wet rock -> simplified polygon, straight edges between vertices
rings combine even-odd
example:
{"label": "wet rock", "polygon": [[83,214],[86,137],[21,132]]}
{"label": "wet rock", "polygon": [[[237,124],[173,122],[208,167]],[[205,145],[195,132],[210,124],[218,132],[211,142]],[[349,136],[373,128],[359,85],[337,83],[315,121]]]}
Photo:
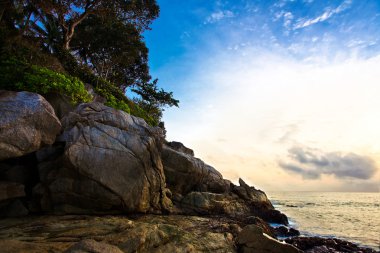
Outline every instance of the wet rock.
{"label": "wet rock", "polygon": [[274,229],[266,222],[262,219],[256,216],[249,216],[245,218],[244,217],[243,222],[248,225],[252,224],[260,227],[261,229],[262,227],[263,233],[264,233],[274,238],[276,237]]}
{"label": "wet rock", "polygon": [[37,150],[42,146],[54,143],[56,136],[61,131],[61,126],[60,122],[56,116],[52,107],[43,97],[34,93],[24,92],[0,91],[0,160],[3,160],[14,157],[19,157]]}
{"label": "wet rock", "polygon": [[279,227],[274,228],[275,234],[276,236],[281,237],[290,237],[299,236],[300,234],[301,233],[297,230],[296,229],[283,226],[279,226]]}
{"label": "wet rock", "polygon": [[376,251],[372,249],[366,248],[362,248],[357,245],[353,243],[338,239],[332,238],[308,237],[295,237],[293,238],[289,238],[285,240],[287,243],[291,244],[304,251],[310,253],[337,253],[341,252],[352,253],[376,253]]}
{"label": "wet rock", "polygon": [[244,227],[242,231],[238,236],[237,242],[240,252],[247,253],[301,253],[302,251],[289,244],[286,244],[278,241],[263,233],[263,230],[259,227],[255,225],[249,225]]}
{"label": "wet rock", "polygon": [[66,253],[106,253],[104,252],[111,253],[124,253],[118,247],[104,243],[95,241],[96,240],[89,239],[85,239],[75,244],[65,251],[63,252]]}

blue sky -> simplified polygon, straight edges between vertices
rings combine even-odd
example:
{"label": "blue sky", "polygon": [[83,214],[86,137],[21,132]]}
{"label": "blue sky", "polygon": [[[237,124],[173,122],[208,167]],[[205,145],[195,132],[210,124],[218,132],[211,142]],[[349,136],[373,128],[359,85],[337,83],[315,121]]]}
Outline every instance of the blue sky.
{"label": "blue sky", "polygon": [[[158,2],[161,9],[160,17],[152,24],[152,30],[145,33],[146,42],[150,52],[150,66],[153,77],[158,78],[162,87],[173,92],[176,98],[180,100],[180,108],[167,109],[164,116],[170,140],[182,141],[195,150],[195,154],[220,170],[226,178],[235,181],[241,176],[266,190],[321,190],[344,191],[375,191],[379,189],[379,176],[380,146],[375,140],[379,140],[380,109],[380,70],[380,1],[350,0],[323,1],[319,0],[239,1],[216,1],[198,0],[176,1],[163,0]],[[273,182],[274,177],[281,177],[285,182]]]}

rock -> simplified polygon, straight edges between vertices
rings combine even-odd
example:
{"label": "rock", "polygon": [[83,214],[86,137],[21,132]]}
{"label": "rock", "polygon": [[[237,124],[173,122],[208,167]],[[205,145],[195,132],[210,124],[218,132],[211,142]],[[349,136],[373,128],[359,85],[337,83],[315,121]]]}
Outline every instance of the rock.
{"label": "rock", "polygon": [[60,131],[61,125],[57,117],[55,116],[54,111],[50,104],[41,96],[35,93],[25,92],[0,91],[0,160],[21,156],[36,151],[42,146],[54,143],[56,136]]}
{"label": "rock", "polygon": [[244,227],[242,231],[238,236],[237,244],[240,249],[242,253],[251,253],[249,252],[256,253],[301,253],[301,251],[293,246],[285,243],[280,242],[263,233],[263,230],[259,227],[255,225],[249,225]]}
{"label": "rock", "polygon": [[20,217],[25,216],[29,214],[29,211],[19,199],[17,199],[10,201],[5,207],[1,208],[0,209],[0,216],[3,217]]}
{"label": "rock", "polygon": [[18,183],[12,182],[8,182],[0,181],[0,217],[16,217],[28,215],[28,211],[18,198],[25,197],[24,185]]}
{"label": "rock", "polygon": [[174,149],[168,146],[164,145],[162,152],[163,165],[167,183],[170,190],[174,193],[178,193],[184,195],[192,191],[199,191],[217,193],[222,193],[228,191],[229,187],[229,182],[223,179],[222,175],[212,167],[206,164],[201,160],[183,152],[174,150]]}
{"label": "rock", "polygon": [[219,194],[207,192],[191,192],[182,199],[180,203],[181,208],[185,210],[190,210],[198,214],[226,215],[230,217],[242,217],[250,213],[250,208],[242,201],[237,196],[225,194]]}
{"label": "rock", "polygon": [[[96,252],[103,247],[115,249],[112,245],[127,253],[137,252],[142,253],[164,253],[203,252],[230,253],[236,252],[233,235],[228,231],[228,220],[221,221],[217,218],[204,218],[200,217],[171,215],[167,216],[151,215],[138,216],[133,218],[122,216],[70,216],[32,216],[15,219],[0,219],[0,246],[2,252],[13,253],[23,252],[27,253],[32,252],[40,253],[57,252],[79,252],[71,249],[77,249],[83,252]],[[95,251],[89,251],[90,247],[94,247]],[[104,249],[102,252],[112,252]]]}
{"label": "rock", "polygon": [[264,220],[271,223],[275,223],[280,224],[287,225],[289,224],[287,216],[279,211],[274,209],[275,208],[269,208],[265,205],[261,204],[254,204],[255,207],[253,213],[254,215],[258,216]]}
{"label": "rock", "polygon": [[232,185],[232,191],[238,195],[243,199],[254,202],[260,202],[268,206],[273,208],[272,204],[271,204],[266,195],[263,191],[259,190],[257,190],[253,187],[248,186],[241,178],[239,178],[239,182],[240,186]]}
{"label": "rock", "polygon": [[284,224],[288,223],[287,217],[278,211],[274,210],[274,208],[264,192],[249,186],[240,178],[240,186],[236,186],[227,180],[223,179],[222,175],[212,167],[206,164],[201,160],[183,152],[177,151],[165,144],[162,151],[162,156],[167,184],[173,195],[173,200],[175,204],[179,209],[178,213],[199,214],[226,215],[232,217],[237,217],[258,216],[267,221]]}
{"label": "rock", "polygon": [[296,247],[309,253],[337,253],[341,252],[352,253],[376,253],[376,251],[372,249],[366,248],[362,248],[355,244],[350,242],[334,238],[309,237],[292,237],[294,238],[289,238],[284,241],[295,246]]}
{"label": "rock", "polygon": [[293,228],[291,228],[284,226],[280,226],[275,228],[274,227],[275,234],[276,236],[281,237],[290,237],[299,236],[300,234],[301,233],[297,230]]}
{"label": "rock", "polygon": [[167,196],[168,192],[165,183],[165,179],[160,154],[162,139],[162,129],[151,127],[142,120],[126,113],[103,105],[99,103],[80,104],[77,109],[62,119],[64,131],[56,140],[65,144],[63,155],[54,161],[47,161],[39,165],[42,185],[37,187],[35,194],[41,198],[41,208],[45,211],[50,211],[49,206],[57,213],[114,213],[114,211],[127,212],[163,212],[170,211],[172,203]]}
{"label": "rock", "polygon": [[262,219],[256,216],[249,216],[244,219],[243,220],[244,223],[248,225],[252,224],[260,227],[261,229],[262,227],[263,233],[264,233],[274,238],[276,237],[274,229],[266,222]]}
{"label": "rock", "polygon": [[21,184],[12,182],[8,182],[0,181],[0,201],[3,201],[11,199],[25,196],[24,186]]}
{"label": "rock", "polygon": [[188,148],[185,146],[180,142],[172,141],[173,142],[169,142],[165,144],[170,147],[172,149],[176,151],[181,152],[185,154],[187,154],[191,156],[194,156],[194,151],[192,149]]}
{"label": "rock", "polygon": [[112,253],[124,253],[118,247],[104,243],[95,241],[96,240],[89,239],[85,239],[75,244],[65,251],[63,252],[68,253],[105,253],[103,252]]}
{"label": "rock", "polygon": [[74,110],[75,110],[75,105],[71,102],[71,98],[63,94],[55,93],[49,93],[43,96],[47,100],[54,110],[56,116],[60,119],[61,119],[65,116],[70,112]]}
{"label": "rock", "polygon": [[24,185],[26,196],[29,198],[32,194],[32,188],[38,183],[39,179],[38,171],[37,166],[38,163],[34,152],[26,155],[19,157],[7,159],[0,162],[0,181],[5,181],[19,183]]}

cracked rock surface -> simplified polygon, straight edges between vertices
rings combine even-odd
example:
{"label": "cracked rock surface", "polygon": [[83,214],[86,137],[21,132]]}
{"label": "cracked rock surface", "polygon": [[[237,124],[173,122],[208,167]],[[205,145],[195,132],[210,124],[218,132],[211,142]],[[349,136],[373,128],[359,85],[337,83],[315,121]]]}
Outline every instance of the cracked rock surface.
{"label": "cracked rock surface", "polygon": [[62,121],[64,131],[57,141],[65,144],[63,153],[58,159],[43,161],[39,164],[41,183],[35,187],[35,194],[43,211],[52,211],[60,213],[99,213],[112,210],[116,212],[152,212],[169,211],[171,207],[171,201],[166,195],[165,177],[159,151],[161,147],[162,132],[159,128],[150,127],[141,119],[98,103],[80,104],[75,111],[68,114]]}

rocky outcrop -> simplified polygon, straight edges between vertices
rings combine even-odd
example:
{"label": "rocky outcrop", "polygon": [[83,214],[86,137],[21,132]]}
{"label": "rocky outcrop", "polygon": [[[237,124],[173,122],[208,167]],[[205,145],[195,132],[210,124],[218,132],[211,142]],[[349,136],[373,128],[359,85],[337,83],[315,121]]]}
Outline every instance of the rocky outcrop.
{"label": "rocky outcrop", "polygon": [[112,213],[112,210],[124,212],[154,212],[169,211],[171,207],[171,200],[167,197],[168,191],[165,186],[165,177],[159,151],[162,137],[161,130],[147,125],[142,119],[134,117],[124,112],[107,107],[99,103],[82,104],[62,119],[64,131],[57,141],[64,144],[63,154],[59,158],[52,161],[48,159],[40,163],[39,167],[41,179],[41,184],[35,187],[35,196],[39,197],[42,210],[47,211],[54,211],[64,213],[94,213],[101,212]]}
{"label": "rocky outcrop", "polygon": [[[167,216],[145,215],[140,217],[130,218],[122,216],[105,216],[101,217],[89,216],[62,216],[58,218],[54,216],[27,217],[18,219],[6,219],[0,220],[0,247],[3,252],[11,253],[28,252],[44,253],[51,252],[93,252],[102,248],[111,248],[117,252],[116,246],[121,252],[130,253],[136,252],[143,253],[170,253],[197,252],[230,253],[237,252],[234,243],[234,221],[200,217],[171,215]],[[99,252],[113,252],[104,250]],[[90,247],[96,250],[89,251]]]}
{"label": "rocky outcrop", "polygon": [[193,156],[192,152],[182,144],[177,142],[172,142],[163,146],[162,156],[165,174],[168,186],[173,194],[173,201],[181,212],[192,214],[200,214],[227,215],[231,217],[241,217],[255,215],[260,217],[268,221],[284,224],[288,223],[286,216],[275,210],[264,192],[249,186],[241,179],[239,179],[239,186],[233,185],[230,181],[223,179],[222,175],[216,170],[199,159]]}
{"label": "rocky outcrop", "polygon": [[192,155],[187,152],[181,152],[186,148],[180,148],[176,150],[169,146],[164,145],[162,152],[162,161],[163,159],[164,170],[168,186],[172,192],[183,196],[192,191],[199,191],[217,193],[222,193],[228,191],[230,183],[226,180],[224,180],[221,174],[214,168],[206,164],[201,160],[192,156]]}
{"label": "rocky outcrop", "polygon": [[[61,129],[61,125],[49,104],[39,95],[27,92],[0,92],[0,217],[19,217],[15,219],[0,219],[0,248],[2,252],[193,252],[299,252],[293,245],[309,253],[358,252],[372,253],[371,249],[362,249],[353,244],[334,239],[296,237],[288,240],[289,244],[282,243],[269,236],[295,236],[299,232],[285,227],[271,228],[267,222],[287,224],[287,216],[274,209],[264,192],[248,185],[240,178],[238,186],[224,179],[219,172],[194,156],[194,152],[179,142],[165,142],[163,130],[148,125],[141,119],[97,103],[81,104],[76,109],[65,107],[67,102],[59,100],[55,105],[56,112],[60,114],[63,130],[57,139],[56,135]],[[81,216],[31,216],[19,218],[29,213],[46,214],[51,212],[58,214],[85,214]],[[102,215],[128,214],[128,218]],[[100,216],[84,216],[89,214],[103,214]],[[171,214],[167,216],[158,216],[162,213]]]}
{"label": "rocky outcrop", "polygon": [[334,238],[309,237],[308,237],[296,237],[292,238],[289,238],[285,240],[288,243],[293,245],[302,250],[306,253],[338,253],[342,252],[357,253],[378,253],[374,250],[369,248],[362,248],[355,244],[342,240]]}
{"label": "rocky outcrop", "polygon": [[185,146],[183,143],[175,141],[170,141],[172,142],[167,142],[166,145],[172,149],[179,152],[190,155],[190,156],[194,156],[194,151],[191,149]]}
{"label": "rocky outcrop", "polygon": [[250,225],[243,228],[242,232],[238,236],[237,243],[241,253],[302,253],[302,251],[298,249],[291,245],[277,241],[266,234],[264,234],[262,228],[254,225]]}
{"label": "rocky outcrop", "polygon": [[274,227],[275,235],[278,237],[290,237],[299,236],[300,234],[301,233],[297,230],[293,228],[284,226]]}
{"label": "rocky outcrop", "polygon": [[0,160],[2,160],[14,157],[19,157],[38,150],[41,146],[54,143],[57,135],[61,131],[61,126],[60,122],[54,113],[54,111],[50,104],[41,96],[35,93],[25,92],[0,91]]}

